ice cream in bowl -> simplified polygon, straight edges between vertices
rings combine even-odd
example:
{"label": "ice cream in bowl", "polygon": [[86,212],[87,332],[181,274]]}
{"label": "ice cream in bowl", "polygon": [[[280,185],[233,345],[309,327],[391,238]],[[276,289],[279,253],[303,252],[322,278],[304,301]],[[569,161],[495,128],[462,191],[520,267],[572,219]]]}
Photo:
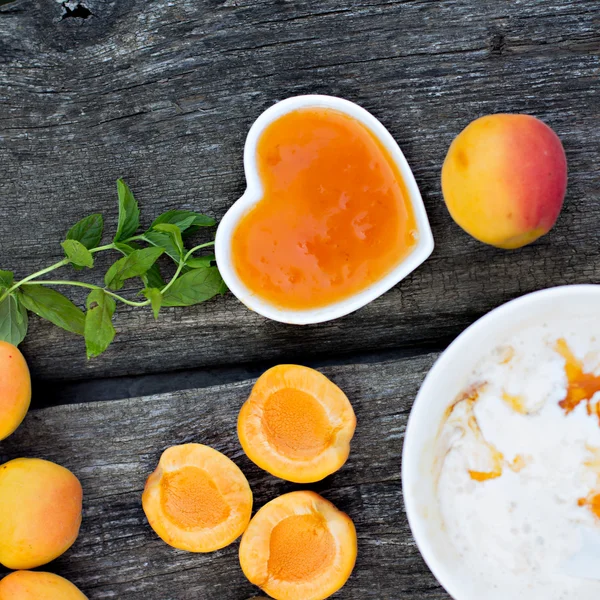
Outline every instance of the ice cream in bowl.
{"label": "ice cream in bowl", "polygon": [[437,579],[455,600],[567,600],[594,600],[600,597],[600,579],[573,576],[565,566],[581,549],[587,535],[600,539],[600,294],[600,285],[559,287],[527,295],[492,311],[461,334],[437,361],[422,385],[409,418],[403,453],[403,490],[408,518],[419,549]]}
{"label": "ice cream in bowl", "polygon": [[433,239],[417,184],[405,158],[391,135],[377,119],[356,104],[336,97],[311,95],[290,98],[276,104],[264,112],[249,130],[243,158],[248,189],[225,215],[218,228],[215,247],[217,263],[225,282],[233,293],[251,309],[269,318],[287,323],[304,324],[330,320],[354,311],[387,291],[423,262],[433,250]]}

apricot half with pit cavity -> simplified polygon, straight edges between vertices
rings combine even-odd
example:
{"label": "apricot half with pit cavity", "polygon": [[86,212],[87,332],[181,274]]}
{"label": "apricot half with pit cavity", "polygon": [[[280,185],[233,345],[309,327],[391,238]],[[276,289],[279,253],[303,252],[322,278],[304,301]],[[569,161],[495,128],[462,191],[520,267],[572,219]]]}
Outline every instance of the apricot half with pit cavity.
{"label": "apricot half with pit cavity", "polygon": [[254,516],[242,538],[239,551],[241,567],[248,580],[277,600],[323,600],[341,588],[350,576],[355,564],[357,553],[357,541],[355,528],[350,518],[329,502],[314,492],[300,491],[283,495],[263,506]]}
{"label": "apricot half with pit cavity", "polygon": [[151,526],[163,541],[176,548],[192,552],[211,552],[229,545],[243,533],[250,519],[252,508],[252,493],[246,478],[239,468],[225,455],[207,446],[199,444],[186,444],[169,448],[162,454],[156,471],[148,478],[142,498],[143,509]]}
{"label": "apricot half with pit cavity", "polygon": [[298,365],[279,365],[268,370],[258,379],[238,418],[238,433],[241,444],[248,457],[260,467],[273,475],[292,482],[305,483],[318,481],[338,470],[347,460],[356,424],[356,418],[349,400],[339,387],[318,371]]}

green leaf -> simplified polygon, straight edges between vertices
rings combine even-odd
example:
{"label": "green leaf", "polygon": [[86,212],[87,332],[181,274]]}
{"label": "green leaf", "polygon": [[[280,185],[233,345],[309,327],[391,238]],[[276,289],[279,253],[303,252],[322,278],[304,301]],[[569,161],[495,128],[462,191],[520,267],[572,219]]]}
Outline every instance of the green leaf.
{"label": "green leaf", "polygon": [[4,288],[8,289],[13,285],[14,281],[13,271],[0,270],[0,288]]}
{"label": "green leaf", "polygon": [[93,254],[79,241],[72,239],[68,239],[61,243],[66,256],[71,262],[73,264],[80,267],[85,267],[92,268],[94,264]]}
{"label": "green leaf", "polygon": [[141,276],[142,279],[145,285],[149,287],[161,288],[165,286],[166,284],[161,274],[158,265],[156,263],[150,267],[146,273]]}
{"label": "green leaf", "polygon": [[190,228],[196,219],[193,214],[186,217],[178,219],[175,219],[175,222],[167,222],[169,221],[161,222],[153,222],[150,230],[160,229],[159,225],[171,225],[175,226],[182,232],[183,232]]}
{"label": "green leaf", "polygon": [[104,280],[107,287],[112,290],[118,290],[122,288],[125,280],[145,274],[156,261],[160,255],[164,253],[164,248],[143,248],[145,249],[135,250],[128,255],[118,260],[110,267],[105,276]]}
{"label": "green leaf", "polygon": [[224,296],[228,291],[229,288],[228,288],[226,283],[222,280],[221,283],[218,293],[220,296]]}
{"label": "green leaf", "polygon": [[191,211],[185,210],[170,210],[157,217],[152,224],[151,228],[155,228],[159,223],[171,223],[177,225],[182,232],[191,233],[201,227],[206,227],[213,226],[217,223],[214,219],[205,215]]}
{"label": "green leaf", "polygon": [[170,237],[174,245],[178,252],[179,257],[183,257],[184,248],[181,230],[179,228],[177,225],[166,223],[163,223],[156,225],[155,230],[162,231],[166,232]]}
{"label": "green leaf", "polygon": [[128,242],[127,244],[123,243],[114,243],[115,248],[119,251],[125,256],[130,255],[135,249],[136,251],[142,248],[134,242]]}
{"label": "green leaf", "polygon": [[208,254],[203,256],[195,257],[190,257],[186,262],[186,266],[194,269],[198,268],[207,267],[211,266],[211,263],[215,261],[215,254]]}
{"label": "green leaf", "polygon": [[156,288],[146,288],[142,292],[147,299],[150,300],[155,320],[158,319],[159,312],[162,304],[162,294],[160,290]]}
{"label": "green leaf", "polygon": [[139,219],[140,213],[137,202],[134,197],[130,189],[122,179],[118,179],[117,182],[119,206],[119,212],[117,232],[113,241],[117,242],[126,239],[134,234],[139,227]]}
{"label": "green leaf", "polygon": [[188,306],[201,303],[209,299],[218,294],[224,294],[223,281],[217,267],[206,267],[189,271],[177,279],[173,284],[163,295],[163,306]]}
{"label": "green leaf", "polygon": [[75,240],[79,242],[88,249],[94,248],[98,246],[102,238],[104,224],[102,214],[92,214],[76,223],[67,233],[66,240]]}
{"label": "green leaf", "polygon": [[[145,273],[141,275],[141,279],[146,287],[152,287],[161,288],[165,286],[165,282],[161,274],[160,269],[157,263],[154,263]],[[135,250],[141,249],[141,246],[133,242],[129,242],[128,244],[116,243],[115,246],[121,253],[127,256]]]}
{"label": "green leaf", "polygon": [[85,318],[84,334],[85,338],[87,357],[90,358],[97,356],[103,353],[114,339],[115,334],[115,330],[112,323],[112,318],[116,308],[116,304],[113,298],[106,294],[104,290],[99,289],[91,291],[86,301],[87,312]]}
{"label": "green leaf", "polygon": [[28,324],[28,319],[27,312],[21,301],[18,293],[14,293],[6,297],[0,304],[0,340],[8,342],[16,346],[18,346],[24,338],[27,332]]}
{"label": "green leaf", "polygon": [[24,285],[21,289],[21,302],[27,309],[57,326],[70,332],[80,335],[84,335],[84,328],[85,316],[83,312],[65,296],[53,289],[45,287],[41,285]]}
{"label": "green leaf", "polygon": [[162,248],[169,257],[178,264],[180,259],[180,254],[176,244],[169,233],[151,230],[146,232],[143,234],[144,240],[154,246]]}

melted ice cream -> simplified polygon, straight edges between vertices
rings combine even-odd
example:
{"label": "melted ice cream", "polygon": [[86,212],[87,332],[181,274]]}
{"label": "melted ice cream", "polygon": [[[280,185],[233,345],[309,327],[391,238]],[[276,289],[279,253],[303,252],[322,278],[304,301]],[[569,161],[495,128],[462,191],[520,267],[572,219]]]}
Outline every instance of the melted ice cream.
{"label": "melted ice cream", "polygon": [[497,593],[492,597],[534,600],[599,600],[600,581],[577,579],[564,574],[561,567],[580,547],[582,526],[600,534],[600,323],[586,320],[524,330],[482,359],[470,378],[467,388],[451,408],[439,436],[440,449],[445,455],[438,482],[438,498],[447,533],[473,577],[481,577]]}

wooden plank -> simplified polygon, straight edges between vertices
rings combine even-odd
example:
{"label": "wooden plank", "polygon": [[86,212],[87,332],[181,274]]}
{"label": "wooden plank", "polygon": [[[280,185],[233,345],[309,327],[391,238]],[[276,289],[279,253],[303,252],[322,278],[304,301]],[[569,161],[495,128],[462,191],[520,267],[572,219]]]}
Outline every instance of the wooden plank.
{"label": "wooden plank", "polygon": [[[237,562],[238,543],[211,555],[198,555],[174,550],[159,540],[147,524],[141,506],[141,495],[146,477],[155,467],[162,451],[170,445],[189,442],[202,442],[224,452],[244,470],[255,494],[255,509],[280,494],[300,487],[274,478],[257,468],[244,456],[236,436],[237,412],[249,393],[252,382],[248,382],[128,400],[61,406],[31,412],[18,432],[0,444],[1,461],[21,456],[41,457],[55,461],[71,469],[81,479],[84,490],[84,518],[80,537],[72,548],[50,567],[78,584],[92,600],[123,598],[130,600],[246,600],[258,592],[245,580]],[[408,414],[418,387],[436,356],[432,354],[421,357],[380,363],[332,367],[322,370],[346,391],[357,413],[358,425],[349,461],[338,473],[311,487],[324,495],[352,517],[358,530],[359,558],[352,579],[335,598],[352,600],[445,600],[449,598],[437,584],[422,561],[409,532],[401,496],[400,469],[401,448]]]}
{"label": "wooden plank", "polygon": [[[284,360],[370,351],[450,338],[481,314],[512,297],[551,285],[599,281],[600,195],[597,172],[600,160],[599,95],[600,7],[597,0],[446,0],[368,0],[305,2],[226,0],[159,0],[152,2],[86,0],[64,3],[18,0],[0,8],[0,164],[0,268],[13,268],[21,277],[58,259],[62,252],[58,243],[71,223],[93,211],[102,211],[113,229],[116,217],[114,179],[125,176],[141,202],[146,225],[160,211],[179,206],[198,209],[219,217],[243,191],[242,147],[250,123],[274,101],[295,94],[318,92],[343,96],[362,104],[381,120],[403,147],[423,193],[437,245],[433,257],[403,283],[365,309],[331,324],[300,328],[270,323],[248,311],[231,296],[189,309],[168,309],[156,324],[149,311],[120,309],[116,321],[118,340],[104,357],[87,362],[81,340],[33,319],[25,350],[35,376],[44,379],[104,377],[262,360]],[[450,140],[474,117],[498,111],[529,112],[546,120],[563,138],[569,160],[570,180],[566,207],[555,230],[533,246],[516,252],[497,251],[473,241],[451,222],[440,196],[439,171]],[[74,297],[80,305],[85,297],[77,292]]]}

